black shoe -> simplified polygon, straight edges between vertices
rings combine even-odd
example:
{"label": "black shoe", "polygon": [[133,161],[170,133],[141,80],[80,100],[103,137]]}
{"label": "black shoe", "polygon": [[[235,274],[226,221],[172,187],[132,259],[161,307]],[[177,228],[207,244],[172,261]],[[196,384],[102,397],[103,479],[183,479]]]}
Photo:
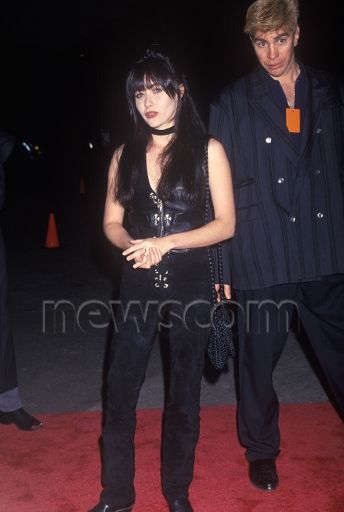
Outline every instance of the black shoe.
{"label": "black shoe", "polygon": [[26,412],[22,407],[18,409],[13,411],[8,412],[4,412],[0,411],[0,423],[5,424],[15,424],[19,429],[27,431],[32,431],[37,430],[43,427],[43,423]]}
{"label": "black shoe", "polygon": [[113,506],[102,503],[100,503],[90,510],[87,512],[129,512],[133,509],[134,505],[134,501],[133,503],[121,506]]}
{"label": "black shoe", "polygon": [[169,511],[172,512],[193,512],[193,509],[190,503],[190,501],[186,498],[179,498],[181,499],[176,499],[172,501],[168,501]]}
{"label": "black shoe", "polygon": [[259,488],[267,491],[271,491],[275,489],[278,485],[279,481],[276,469],[275,459],[263,459],[249,462],[249,478],[253,485]]}

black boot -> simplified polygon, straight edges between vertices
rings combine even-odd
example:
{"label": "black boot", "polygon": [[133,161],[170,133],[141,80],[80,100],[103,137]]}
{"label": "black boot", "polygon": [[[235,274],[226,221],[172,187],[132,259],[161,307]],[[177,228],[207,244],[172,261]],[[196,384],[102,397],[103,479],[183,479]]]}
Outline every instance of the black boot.
{"label": "black boot", "polygon": [[249,477],[251,482],[254,486],[267,491],[271,491],[277,488],[279,481],[275,461],[274,459],[263,459],[249,462]]}
{"label": "black boot", "polygon": [[129,512],[133,509],[134,505],[134,503],[129,504],[121,506],[113,506],[102,503],[100,503],[90,510],[87,512]]}
{"label": "black boot", "polygon": [[168,500],[169,511],[172,512],[193,512],[193,511],[192,507],[188,498],[180,498],[172,501]]}
{"label": "black boot", "polygon": [[26,412],[22,407],[18,409],[13,411],[8,412],[4,412],[0,411],[0,423],[5,424],[12,424],[16,425],[19,429],[27,431],[34,431],[39,429],[43,427],[43,423]]}

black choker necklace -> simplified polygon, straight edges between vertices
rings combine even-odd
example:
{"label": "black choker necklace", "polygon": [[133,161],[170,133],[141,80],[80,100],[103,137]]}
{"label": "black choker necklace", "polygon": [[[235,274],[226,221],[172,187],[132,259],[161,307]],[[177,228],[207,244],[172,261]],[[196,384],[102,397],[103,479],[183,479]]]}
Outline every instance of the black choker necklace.
{"label": "black choker necklace", "polygon": [[175,127],[173,126],[170,127],[165,129],[158,129],[151,127],[150,128],[150,132],[155,135],[167,135],[171,134],[175,132]]}

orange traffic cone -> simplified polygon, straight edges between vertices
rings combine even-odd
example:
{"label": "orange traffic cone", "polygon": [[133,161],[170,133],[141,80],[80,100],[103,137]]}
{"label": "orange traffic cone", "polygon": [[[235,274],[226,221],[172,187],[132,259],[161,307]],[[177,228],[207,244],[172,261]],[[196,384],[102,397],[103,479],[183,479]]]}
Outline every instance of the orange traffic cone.
{"label": "orange traffic cone", "polygon": [[80,181],[80,194],[85,194],[85,183],[83,178],[81,178]]}
{"label": "orange traffic cone", "polygon": [[46,248],[56,248],[60,247],[57,231],[54,213],[50,213],[49,216],[48,227],[45,245]]}

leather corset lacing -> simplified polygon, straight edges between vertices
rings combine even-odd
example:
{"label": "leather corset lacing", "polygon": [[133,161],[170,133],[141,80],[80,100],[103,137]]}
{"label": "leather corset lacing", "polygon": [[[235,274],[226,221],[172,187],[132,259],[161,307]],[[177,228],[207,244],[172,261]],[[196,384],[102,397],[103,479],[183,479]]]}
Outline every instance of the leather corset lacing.
{"label": "leather corset lacing", "polygon": [[[150,185],[147,172],[146,163],[144,162],[138,176],[131,208],[128,214],[128,228],[129,232],[133,238],[140,239],[150,237],[160,237],[183,232],[200,227],[204,224],[204,204],[193,204],[184,199],[181,186],[177,184],[167,201],[162,201]],[[157,289],[161,287],[168,288],[169,261],[171,254],[184,253],[190,251],[190,249],[173,249],[165,255],[160,263],[154,267],[154,285]],[[201,169],[199,169],[198,176],[202,179]]]}

